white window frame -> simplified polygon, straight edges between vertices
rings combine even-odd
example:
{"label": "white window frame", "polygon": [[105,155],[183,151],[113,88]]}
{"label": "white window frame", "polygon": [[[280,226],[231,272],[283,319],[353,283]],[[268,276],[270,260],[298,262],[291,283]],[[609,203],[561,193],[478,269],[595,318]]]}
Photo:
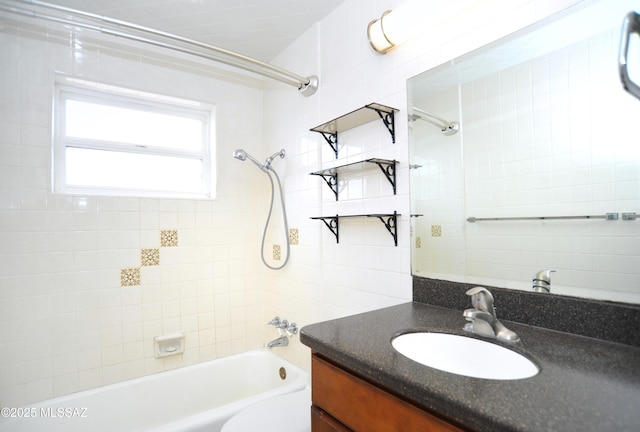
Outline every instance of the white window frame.
{"label": "white window frame", "polygon": [[[215,198],[215,137],[213,120],[215,112],[214,107],[209,104],[149,93],[76,79],[65,77],[56,79],[54,102],[54,120],[52,177],[54,193],[75,195],[80,194],[93,195],[211,199]],[[191,151],[179,148],[179,144],[173,148],[159,147],[148,145],[76,138],[67,136],[65,131],[66,119],[66,103],[69,99],[196,119],[202,123],[202,144],[200,149]],[[202,176],[199,191],[173,191],[157,189],[127,188],[108,186],[83,186],[67,184],[67,160],[66,153],[68,148],[103,150],[125,153],[132,153],[153,156],[167,156],[200,160],[202,164]]]}

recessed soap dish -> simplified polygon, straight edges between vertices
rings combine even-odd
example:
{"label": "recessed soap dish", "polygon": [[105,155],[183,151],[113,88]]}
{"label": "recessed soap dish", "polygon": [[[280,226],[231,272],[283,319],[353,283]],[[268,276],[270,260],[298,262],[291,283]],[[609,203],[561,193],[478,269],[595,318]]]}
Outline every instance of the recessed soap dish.
{"label": "recessed soap dish", "polygon": [[159,358],[179,354],[184,352],[184,343],[185,335],[181,333],[168,334],[170,335],[158,336],[154,337],[155,351],[155,357]]}

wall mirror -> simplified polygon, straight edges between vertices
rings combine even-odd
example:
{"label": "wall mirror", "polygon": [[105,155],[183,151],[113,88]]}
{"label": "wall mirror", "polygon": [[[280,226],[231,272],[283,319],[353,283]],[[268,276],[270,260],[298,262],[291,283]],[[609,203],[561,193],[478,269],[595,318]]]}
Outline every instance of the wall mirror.
{"label": "wall mirror", "polygon": [[[551,270],[551,293],[640,304],[640,139],[636,128],[640,120],[640,101],[623,88],[618,67],[623,19],[639,5],[629,0],[587,1],[501,40],[409,79],[408,85],[411,209],[412,274],[424,277],[530,290],[534,276],[541,270]],[[627,58],[640,62],[639,45],[631,43]]]}

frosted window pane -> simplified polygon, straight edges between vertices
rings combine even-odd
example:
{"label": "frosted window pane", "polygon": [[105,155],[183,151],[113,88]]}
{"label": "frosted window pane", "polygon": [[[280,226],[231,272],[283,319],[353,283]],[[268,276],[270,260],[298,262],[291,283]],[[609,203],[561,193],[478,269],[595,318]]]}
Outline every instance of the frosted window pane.
{"label": "frosted window pane", "polygon": [[68,99],[66,103],[66,135],[70,137],[132,144],[144,146],[153,146],[165,148],[177,148],[187,150],[200,150],[202,146],[203,122],[197,119],[159,113],[98,104]]}
{"label": "frosted window pane", "polygon": [[76,148],[67,148],[66,168],[67,184],[71,186],[132,189],[189,193],[203,193],[202,186],[203,167],[201,160],[154,155]]}

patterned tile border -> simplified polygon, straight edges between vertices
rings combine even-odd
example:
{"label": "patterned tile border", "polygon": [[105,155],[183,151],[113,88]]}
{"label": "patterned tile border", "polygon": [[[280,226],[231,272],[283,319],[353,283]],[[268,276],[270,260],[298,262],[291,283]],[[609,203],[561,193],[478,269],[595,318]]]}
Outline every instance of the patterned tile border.
{"label": "patterned tile border", "polygon": [[280,245],[273,245],[273,259],[279,261],[281,258],[281,249]]}
{"label": "patterned tile border", "polygon": [[142,266],[158,266],[160,263],[160,249],[141,249],[141,262]]}
{"label": "patterned tile border", "polygon": [[[140,257],[141,267],[120,269],[120,287],[137,286],[141,285],[140,268],[150,266],[160,266],[160,248],[146,248],[140,250]],[[178,230],[160,230],[160,247],[178,247]]]}
{"label": "patterned tile border", "polygon": [[140,273],[140,268],[125,268],[120,270],[120,279],[122,287],[131,286],[139,286],[141,282]]}
{"label": "patterned tile border", "polygon": [[160,247],[178,247],[178,230],[161,230],[160,235]]}
{"label": "patterned tile border", "polygon": [[441,237],[442,233],[442,229],[441,225],[432,225],[431,228],[431,236],[434,237]]}
{"label": "patterned tile border", "polygon": [[298,245],[299,243],[299,231],[297,228],[293,228],[289,230],[289,243],[292,245]]}

